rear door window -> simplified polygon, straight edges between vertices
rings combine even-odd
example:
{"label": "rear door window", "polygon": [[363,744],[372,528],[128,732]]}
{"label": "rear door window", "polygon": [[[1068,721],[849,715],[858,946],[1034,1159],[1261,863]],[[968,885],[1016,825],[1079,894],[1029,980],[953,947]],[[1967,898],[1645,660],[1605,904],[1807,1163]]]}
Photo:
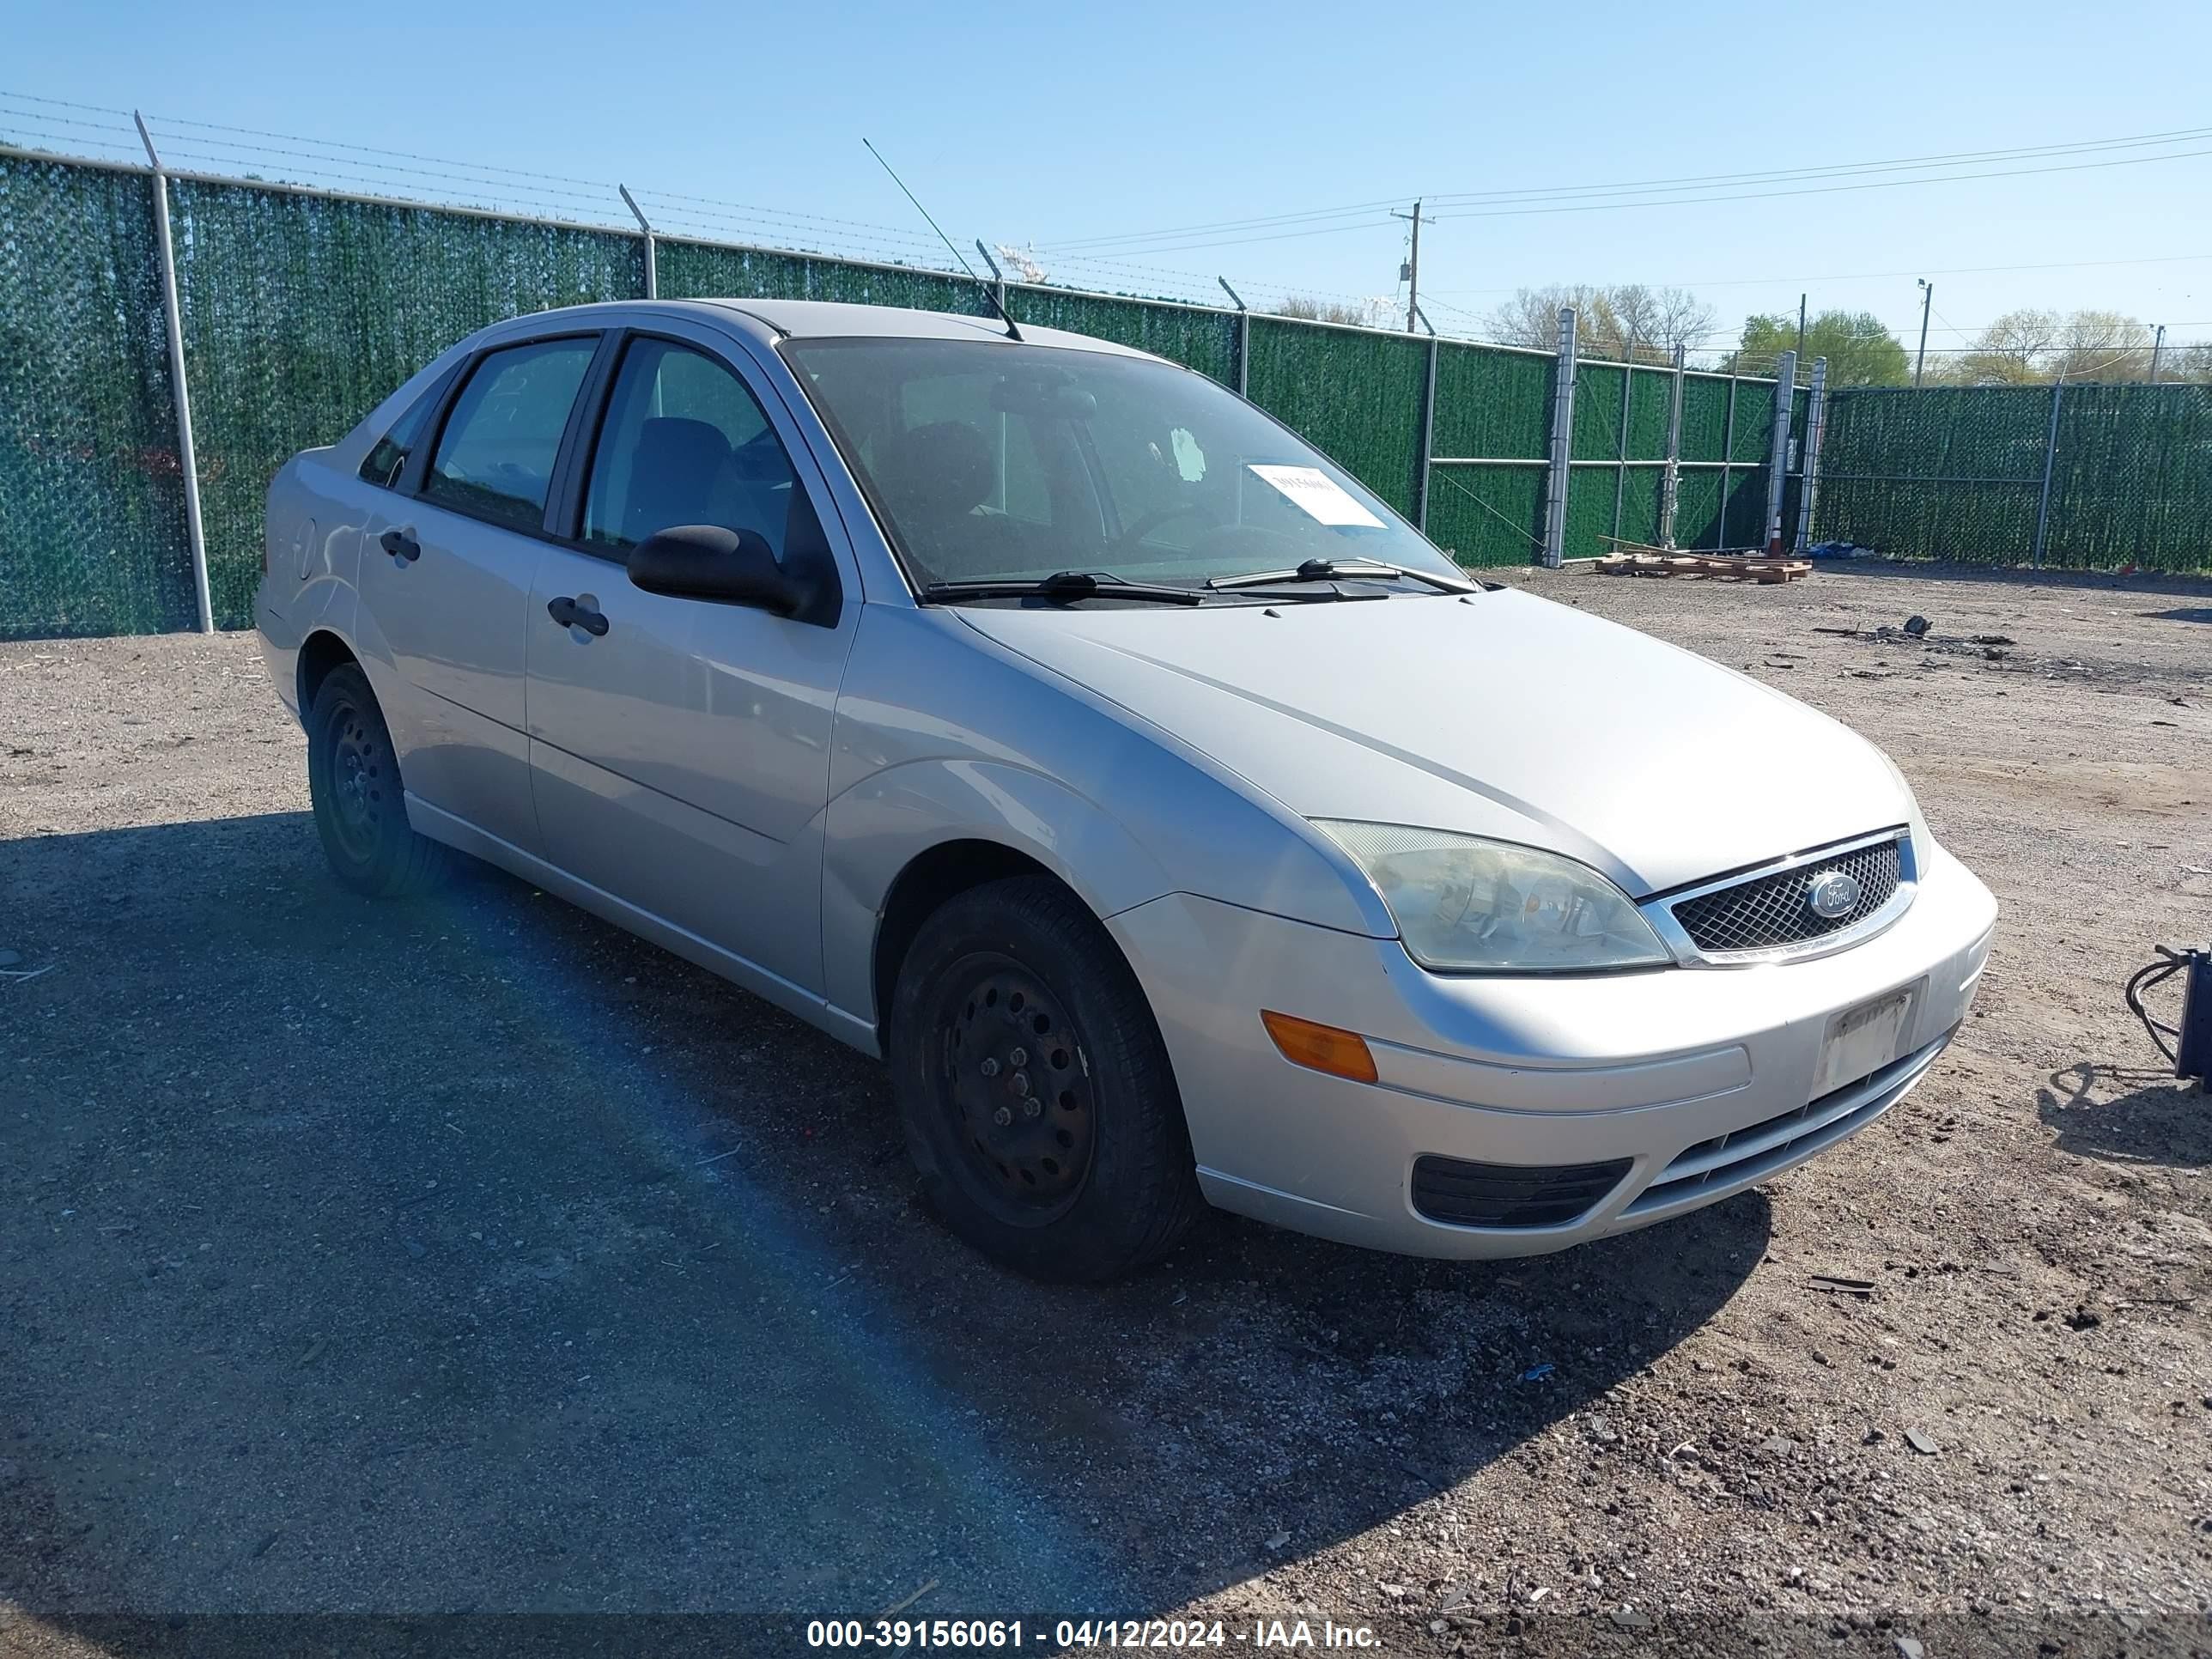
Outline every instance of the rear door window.
{"label": "rear door window", "polygon": [[447,419],[423,485],[423,498],[482,519],[528,532],[541,529],[558,449],[579,389],[598,346],[595,337],[526,343],[489,353],[477,364]]}

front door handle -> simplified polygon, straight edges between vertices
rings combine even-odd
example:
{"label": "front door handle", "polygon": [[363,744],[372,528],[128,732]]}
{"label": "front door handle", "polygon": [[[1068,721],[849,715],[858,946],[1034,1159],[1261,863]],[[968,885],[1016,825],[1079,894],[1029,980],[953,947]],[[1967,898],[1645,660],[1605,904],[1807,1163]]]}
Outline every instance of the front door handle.
{"label": "front door handle", "polygon": [[579,627],[595,637],[605,635],[610,625],[605,617],[597,610],[578,603],[574,597],[559,596],[549,601],[547,606],[548,615],[562,627]]}
{"label": "front door handle", "polygon": [[407,531],[396,527],[386,530],[379,539],[383,550],[402,563],[411,563],[419,558],[422,550],[419,542]]}

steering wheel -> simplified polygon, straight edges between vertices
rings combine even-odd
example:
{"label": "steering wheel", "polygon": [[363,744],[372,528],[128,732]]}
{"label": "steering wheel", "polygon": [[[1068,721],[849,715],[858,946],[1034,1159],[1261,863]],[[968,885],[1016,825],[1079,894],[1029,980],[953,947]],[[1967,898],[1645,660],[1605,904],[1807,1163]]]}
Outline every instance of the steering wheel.
{"label": "steering wheel", "polygon": [[1124,530],[1113,544],[1118,548],[1130,545],[1167,522],[1205,510],[1209,504],[1200,501],[1186,501],[1143,514]]}

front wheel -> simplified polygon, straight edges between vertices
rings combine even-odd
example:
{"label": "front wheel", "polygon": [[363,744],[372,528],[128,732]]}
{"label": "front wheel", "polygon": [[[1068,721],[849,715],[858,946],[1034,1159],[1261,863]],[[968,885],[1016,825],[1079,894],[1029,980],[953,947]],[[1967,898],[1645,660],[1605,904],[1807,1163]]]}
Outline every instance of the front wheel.
{"label": "front wheel", "polygon": [[955,897],[924,923],[901,968],[889,1024],[894,1090],[908,1145],[930,1203],[951,1231],[993,1257],[1037,1278],[1091,1282],[1114,1279],[1168,1252],[1203,1208],[1182,1107],[1164,1043],[1140,988],[1106,931],[1068,890],[1047,877],[1023,877],[988,884]]}
{"label": "front wheel", "polygon": [[348,886],[371,897],[406,897],[428,890],[445,874],[450,857],[445,848],[413,830],[406,817],[402,782],[392,738],[366,677],[357,666],[347,665],[331,670],[313,699],[307,724],[309,783],[315,823],[333,873]]}

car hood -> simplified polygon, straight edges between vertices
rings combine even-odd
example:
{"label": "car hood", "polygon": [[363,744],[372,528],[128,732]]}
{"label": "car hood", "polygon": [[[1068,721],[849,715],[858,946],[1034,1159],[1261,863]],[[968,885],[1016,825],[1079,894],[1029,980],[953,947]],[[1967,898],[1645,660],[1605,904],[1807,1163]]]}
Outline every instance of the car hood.
{"label": "car hood", "polygon": [[1591,864],[1638,897],[1911,818],[1911,795],[1880,750],[1829,718],[1746,677],[1666,642],[1510,587],[1466,597],[1399,595],[1380,601],[1193,607],[963,607],[958,614],[975,630],[1178,738],[1303,817],[1409,823],[1539,845]]}

